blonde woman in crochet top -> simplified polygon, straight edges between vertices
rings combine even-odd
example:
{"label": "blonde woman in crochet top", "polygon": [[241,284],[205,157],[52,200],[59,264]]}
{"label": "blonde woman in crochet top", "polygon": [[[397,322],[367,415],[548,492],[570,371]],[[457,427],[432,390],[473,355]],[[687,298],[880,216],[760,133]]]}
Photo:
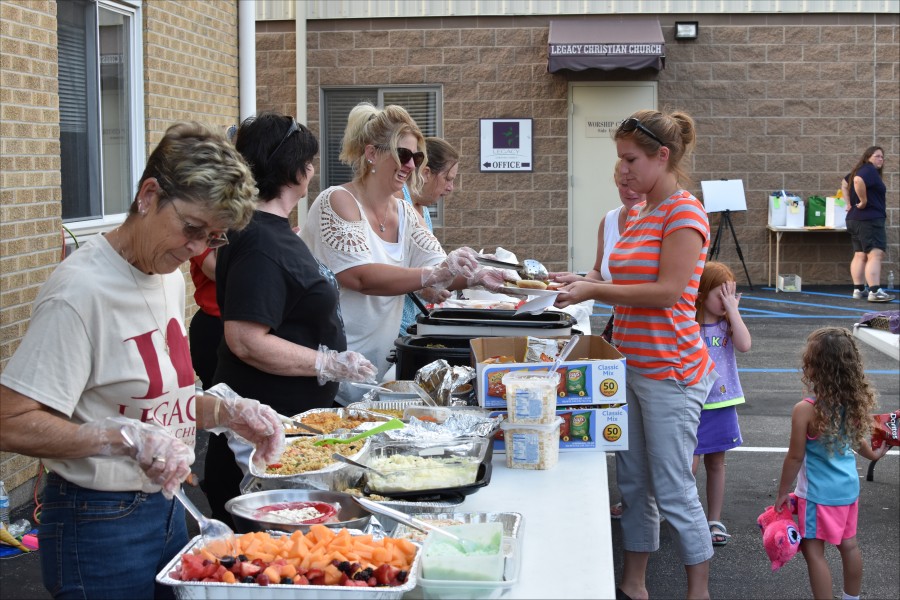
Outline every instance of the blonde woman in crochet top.
{"label": "blonde woman in crochet top", "polygon": [[[387,358],[398,332],[406,293],[428,288],[443,292],[445,298],[453,290],[479,285],[497,287],[503,283],[502,271],[477,266],[474,250],[464,247],[446,254],[438,241],[418,217],[413,206],[399,199],[404,183],[415,196],[422,186],[422,169],[426,161],[424,138],[415,122],[402,107],[392,105],[379,110],[369,103],[361,103],[350,112],[339,159],[352,167],[355,176],[351,182],[322,191],[311,207],[301,236],[315,256],[335,273],[341,288],[340,303],[346,330],[348,348],[364,354],[378,369],[378,379],[382,378],[389,366]],[[360,399],[363,391],[343,385],[337,399],[344,404]]]}

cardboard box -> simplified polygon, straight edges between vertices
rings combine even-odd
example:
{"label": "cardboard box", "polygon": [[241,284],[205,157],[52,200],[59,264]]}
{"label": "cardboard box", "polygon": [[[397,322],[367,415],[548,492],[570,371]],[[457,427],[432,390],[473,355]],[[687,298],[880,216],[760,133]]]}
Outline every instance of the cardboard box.
{"label": "cardboard box", "polygon": [[787,274],[783,275],[779,275],[777,281],[777,290],[784,292],[800,292],[802,288],[802,280],[799,275],[791,274]]}
{"label": "cardboard box", "polygon": [[[628,449],[627,403],[620,405],[563,407],[557,407],[556,414],[564,418],[564,422],[560,428],[560,439],[559,444],[560,452],[585,451],[623,451]],[[506,452],[502,428],[494,436],[494,452]],[[582,435],[578,436],[573,435],[573,426],[582,428]],[[491,416],[500,414],[507,415],[504,411],[494,411]]]}
{"label": "cardboard box", "polygon": [[[626,403],[625,390],[626,358],[600,336],[582,336],[570,355],[574,359],[563,362],[560,368],[566,371],[565,377],[561,377],[560,391],[556,405],[617,404]],[[506,409],[505,389],[501,382],[503,374],[512,371],[521,370],[546,371],[551,363],[524,363],[527,345],[527,337],[501,338],[471,338],[472,360],[476,367],[477,392],[479,404],[484,408]],[[512,356],[515,362],[507,363],[486,364],[484,360],[498,356]]]}

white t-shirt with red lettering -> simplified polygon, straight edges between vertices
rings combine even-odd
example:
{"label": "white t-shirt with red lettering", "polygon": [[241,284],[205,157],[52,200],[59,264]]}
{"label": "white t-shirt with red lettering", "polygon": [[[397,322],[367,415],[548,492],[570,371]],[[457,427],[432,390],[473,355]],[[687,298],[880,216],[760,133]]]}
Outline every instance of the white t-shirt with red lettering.
{"label": "white t-shirt with red lettering", "polygon": [[[0,377],[2,384],[58,412],[79,424],[116,416],[157,422],[193,449],[195,440],[194,377],[183,321],[185,306],[185,282],[180,270],[166,275],[147,275],[128,264],[101,235],[92,238],[57,267],[38,294],[27,333]],[[160,487],[145,480],[136,462],[129,457],[93,457],[76,459],[42,459],[46,467],[71,482],[94,490],[157,492]]]}

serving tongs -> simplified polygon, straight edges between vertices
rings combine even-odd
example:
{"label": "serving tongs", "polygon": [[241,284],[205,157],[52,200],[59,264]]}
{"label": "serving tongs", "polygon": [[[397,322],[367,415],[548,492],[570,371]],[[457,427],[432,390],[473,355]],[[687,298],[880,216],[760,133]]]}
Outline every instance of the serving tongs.
{"label": "serving tongs", "polygon": [[522,279],[542,281],[546,282],[549,278],[549,273],[545,266],[537,260],[531,259],[524,260],[522,264],[503,261],[477,254],[476,259],[479,264],[502,269],[507,269],[515,271]]}
{"label": "serving tongs", "polygon": [[354,496],[353,500],[369,511],[374,513],[381,514],[422,532],[426,533],[433,532],[451,539],[461,548],[466,552],[470,553],[477,550],[478,546],[475,542],[460,537],[441,528],[415,518],[404,513],[367,499]]}
{"label": "serving tongs", "polygon": [[317,435],[321,435],[325,434],[325,432],[314,427],[309,426],[303,423],[298,419],[293,418],[284,416],[279,414],[278,416],[283,423],[291,427],[305,430],[313,434]]}

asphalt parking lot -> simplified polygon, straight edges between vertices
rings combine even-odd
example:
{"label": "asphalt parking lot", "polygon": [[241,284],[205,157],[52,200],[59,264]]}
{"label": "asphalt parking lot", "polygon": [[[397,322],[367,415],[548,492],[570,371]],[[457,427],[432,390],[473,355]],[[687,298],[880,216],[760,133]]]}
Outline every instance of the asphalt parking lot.
{"label": "asphalt parking lot", "polygon": [[[878,305],[850,298],[846,288],[813,286],[799,293],[782,293],[758,286],[753,290],[742,288],[741,311],[753,337],[753,349],[737,359],[747,403],[738,408],[744,445],[727,454],[726,497],[723,520],[732,536],[727,546],[717,548],[711,567],[710,593],[713,598],[757,599],[811,597],[805,562],[799,555],[779,571],[772,574],[755,519],[773,500],[789,436],[791,407],[804,395],[798,371],[800,353],[808,333],[819,327],[829,325],[851,327],[865,311],[897,309],[898,302]],[[897,450],[893,450],[877,464],[872,483],[864,480],[869,461],[858,459],[861,482],[859,537],[864,566],[862,598],[900,599],[900,462]],[[660,551],[651,557],[648,570],[648,588],[652,598],[683,598],[686,590],[684,571],[677,558],[671,533],[663,524]],[[50,598],[41,583],[38,557],[36,553],[0,561],[0,599]],[[879,395],[880,413],[900,409],[900,366],[897,361],[861,343],[866,370]],[[840,557],[833,547],[826,552],[834,578],[834,597],[841,597]],[[617,580],[622,560],[620,524],[613,522],[612,541]],[[597,305],[591,322],[594,330],[601,331],[610,312],[607,306]],[[194,487],[186,491],[202,510],[208,509],[202,494]],[[31,518],[33,504],[13,510],[12,519]],[[199,440],[195,472],[202,472],[205,438]],[[615,482],[615,461],[612,454],[606,456],[610,481]],[[576,504],[583,510],[608,510],[583,499]],[[549,574],[548,576],[589,577],[590,573]],[[618,492],[613,482],[610,491],[611,500],[618,500]],[[705,481],[701,467],[697,483],[703,491]],[[192,535],[196,533],[196,525],[189,523]],[[573,546],[565,551],[577,550],[577,539]]]}

